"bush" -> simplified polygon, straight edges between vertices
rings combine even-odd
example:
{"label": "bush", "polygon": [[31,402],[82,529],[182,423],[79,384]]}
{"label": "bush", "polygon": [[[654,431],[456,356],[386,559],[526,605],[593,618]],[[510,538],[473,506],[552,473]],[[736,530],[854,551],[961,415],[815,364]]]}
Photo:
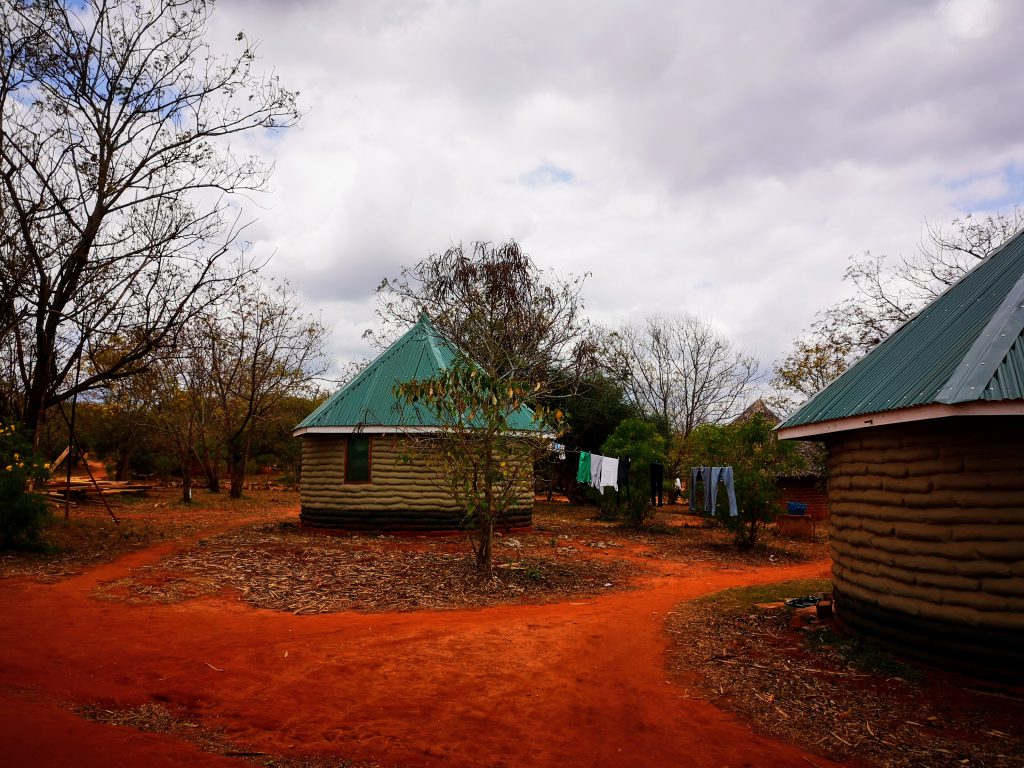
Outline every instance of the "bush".
{"label": "bush", "polygon": [[665,441],[655,425],[640,419],[625,419],[605,442],[602,449],[606,455],[617,456],[621,460],[627,458],[631,460],[629,489],[627,497],[627,521],[632,527],[641,528],[646,518],[654,512],[650,504],[649,467],[654,462],[665,462]]}
{"label": "bush", "polygon": [[34,459],[28,445],[21,437],[15,425],[0,423],[0,550],[19,549],[37,549],[42,547],[42,527],[46,512],[46,501],[38,494],[30,492],[28,488],[30,480],[45,480],[49,475],[49,466]]}
{"label": "bush", "polygon": [[688,448],[690,456],[695,465],[712,466],[732,466],[739,514],[737,518],[729,515],[724,503],[725,491],[721,487],[718,494],[718,508],[711,513],[733,532],[738,548],[746,550],[755,547],[761,524],[773,520],[778,510],[777,477],[803,470],[806,464],[791,442],[778,442],[772,423],[759,414],[749,421],[722,426],[707,424],[697,428],[690,436]]}

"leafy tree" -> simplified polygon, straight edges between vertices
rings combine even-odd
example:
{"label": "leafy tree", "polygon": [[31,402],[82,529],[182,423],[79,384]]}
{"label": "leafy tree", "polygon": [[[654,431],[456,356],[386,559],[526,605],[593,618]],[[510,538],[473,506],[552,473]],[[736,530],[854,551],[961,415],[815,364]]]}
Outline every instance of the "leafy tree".
{"label": "leafy tree", "polygon": [[256,48],[240,33],[237,53],[219,59],[204,42],[213,3],[202,0],[88,0],[77,5],[53,1],[5,0],[0,19],[0,265],[0,350],[6,358],[0,372],[17,378],[3,383],[6,396],[17,395],[21,418],[39,439],[47,408],[145,369],[159,348],[173,345],[181,328],[232,290],[231,275],[216,268],[233,249],[243,228],[235,194],[265,188],[270,169],[254,157],[233,153],[229,141],[234,135],[286,127],[297,121],[295,94],[252,70]]}
{"label": "leafy tree", "polygon": [[693,465],[708,466],[732,466],[739,516],[733,518],[723,506],[724,487],[718,495],[719,503],[715,516],[732,529],[738,546],[745,550],[755,547],[761,524],[774,518],[778,511],[779,492],[777,486],[777,477],[805,470],[805,460],[792,441],[778,441],[774,429],[775,425],[761,413],[746,421],[725,425],[702,425],[691,434],[688,442],[689,458]]}
{"label": "leafy tree", "polygon": [[[535,461],[546,453],[549,438],[538,434],[516,434],[507,421],[513,403],[530,404],[538,418],[538,427],[561,430],[565,399],[577,391],[579,382],[593,367],[593,349],[583,311],[581,293],[585,277],[561,277],[539,268],[514,240],[503,243],[474,242],[466,249],[461,243],[401,270],[399,277],[386,279],[377,287],[378,311],[386,332],[406,328],[426,310],[437,332],[460,356],[455,369],[434,381],[411,383],[398,393],[407,398],[419,398],[437,413],[447,427],[437,436],[410,435],[428,453],[444,457],[446,477],[463,505],[467,524],[473,526],[477,566],[490,568],[492,528],[508,508],[515,484],[532,475]],[[468,407],[481,422],[480,430],[465,421]]]}
{"label": "leafy tree", "polygon": [[783,412],[788,412],[817,393],[846,370],[853,348],[853,341],[848,333],[827,338],[807,336],[796,339],[789,354],[775,364],[771,385],[775,393],[771,403]]}
{"label": "leafy tree", "polygon": [[[533,463],[547,451],[551,436],[561,429],[562,412],[546,410],[534,400],[542,385],[539,381],[533,386],[487,371],[459,354],[449,368],[432,378],[407,382],[396,387],[396,394],[411,403],[422,402],[444,427],[433,434],[414,433],[413,437],[424,460],[437,467],[463,511],[463,521],[469,533],[478,569],[487,571],[491,569],[493,532],[524,495],[533,496]],[[531,405],[534,409],[536,430],[523,430],[512,423],[522,407]]]}
{"label": "leafy tree", "polygon": [[665,433],[676,431],[686,437],[698,426],[705,423],[719,423],[728,418],[750,394],[759,376],[758,364],[755,358],[738,350],[708,322],[690,315],[673,316],[651,316],[639,324],[630,324],[608,334],[605,339],[605,362],[611,376],[622,385],[627,395],[646,418],[664,425]]}
{"label": "leafy tree", "polygon": [[[655,424],[640,419],[633,418],[622,421],[604,443],[602,449],[604,454],[618,457],[620,461],[630,459],[629,485],[626,491],[627,505],[627,520],[632,527],[641,528],[644,522],[653,512],[650,502],[649,466],[655,462],[666,463],[666,441]],[[625,489],[620,488],[620,494]]]}

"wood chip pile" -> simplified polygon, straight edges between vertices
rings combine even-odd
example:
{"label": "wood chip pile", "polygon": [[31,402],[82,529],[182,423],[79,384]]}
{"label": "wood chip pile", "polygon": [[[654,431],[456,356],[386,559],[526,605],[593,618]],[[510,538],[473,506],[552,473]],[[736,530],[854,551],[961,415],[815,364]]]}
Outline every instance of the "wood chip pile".
{"label": "wood chip pile", "polygon": [[884,767],[918,766],[925,768],[1006,768],[1024,765],[1024,701],[1014,693],[973,691],[943,675],[901,663],[864,645],[835,636],[829,624],[816,622],[813,607],[802,612],[778,605],[758,609],[751,600],[744,611],[729,610],[713,599],[680,606],[670,618],[667,629],[678,638],[673,647],[673,667],[690,681],[695,678],[704,698],[748,717],[763,732],[836,760],[856,759],[866,765]]}
{"label": "wood chip pile", "polygon": [[380,768],[378,763],[355,762],[338,757],[324,756],[287,756],[266,754],[229,741],[223,733],[210,729],[197,720],[191,717],[181,708],[172,709],[159,703],[148,702],[137,706],[126,708],[109,708],[99,705],[75,706],[72,711],[85,719],[102,724],[129,727],[144,732],[170,735],[187,742],[206,753],[239,759],[251,765],[279,768]]}
{"label": "wood chip pile", "polygon": [[516,539],[497,539],[494,571],[491,577],[478,573],[462,539],[427,539],[403,540],[390,537],[333,537],[306,531],[290,523],[246,527],[205,541],[134,572],[132,576],[101,585],[96,593],[103,598],[137,601],[172,602],[233,589],[252,606],[301,614],[316,614],[350,610],[370,612],[460,608],[503,603],[557,601],[567,596],[599,592],[611,586],[620,586],[637,567],[624,561],[577,556],[575,548],[552,548],[551,555],[524,554]]}

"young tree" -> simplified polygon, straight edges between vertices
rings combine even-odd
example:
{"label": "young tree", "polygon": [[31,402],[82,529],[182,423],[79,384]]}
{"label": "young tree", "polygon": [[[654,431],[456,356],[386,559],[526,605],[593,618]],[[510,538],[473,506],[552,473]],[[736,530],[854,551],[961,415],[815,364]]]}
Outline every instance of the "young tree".
{"label": "young tree", "polygon": [[751,392],[759,376],[758,364],[755,358],[738,350],[708,322],[690,315],[672,317],[650,316],[641,324],[630,324],[608,334],[605,343],[606,367],[647,419],[659,421],[666,431],[676,431],[687,437],[699,424],[721,422],[734,413]]}
{"label": "young tree", "polygon": [[460,244],[402,270],[398,278],[384,280],[378,288],[379,314],[386,328],[406,327],[427,311],[440,337],[456,351],[460,362],[437,381],[413,382],[399,392],[404,397],[422,399],[447,425],[439,436],[411,435],[428,454],[444,454],[448,480],[464,508],[467,525],[473,526],[476,557],[480,568],[490,568],[492,529],[505,511],[515,484],[533,473],[533,462],[545,453],[548,439],[536,430],[513,430],[508,420],[520,405],[529,404],[538,416],[537,429],[549,432],[561,430],[562,408],[552,402],[576,392],[578,380],[590,369],[591,352],[581,296],[584,277],[562,278],[540,269],[514,240],[497,245],[475,241],[468,250]]}
{"label": "young tree", "polygon": [[[178,330],[232,288],[215,266],[232,250],[242,228],[234,193],[263,189],[270,170],[256,158],[233,153],[227,141],[236,134],[288,127],[298,118],[294,94],[252,70],[256,48],[240,33],[236,54],[218,59],[204,41],[212,3],[201,0],[91,0],[78,4],[5,0],[0,19],[0,225],[0,345],[15,371],[23,421],[39,436],[47,407],[145,369],[156,349],[173,344]],[[111,350],[113,338],[119,351],[99,364],[97,350]]]}
{"label": "young tree", "polygon": [[[737,545],[743,550],[754,548],[762,524],[773,519],[777,513],[779,496],[776,478],[806,469],[806,461],[791,441],[778,441],[774,431],[775,424],[762,414],[758,414],[745,422],[722,425],[704,424],[692,433],[688,441],[688,458],[693,465],[708,466],[732,466],[739,516],[731,517],[727,510],[715,512],[716,516],[733,530]],[[719,500],[725,494],[719,492]]]}
{"label": "young tree", "polygon": [[[423,458],[436,465],[463,511],[463,522],[469,533],[478,569],[490,571],[494,529],[525,494],[533,495],[533,463],[547,451],[551,438],[561,430],[562,412],[546,410],[534,399],[544,384],[537,382],[534,386],[489,372],[459,354],[448,368],[435,377],[407,382],[396,387],[396,394],[411,403],[422,402],[444,427],[435,434],[415,434],[415,442]],[[530,429],[522,429],[523,409],[532,405],[534,421]]]}

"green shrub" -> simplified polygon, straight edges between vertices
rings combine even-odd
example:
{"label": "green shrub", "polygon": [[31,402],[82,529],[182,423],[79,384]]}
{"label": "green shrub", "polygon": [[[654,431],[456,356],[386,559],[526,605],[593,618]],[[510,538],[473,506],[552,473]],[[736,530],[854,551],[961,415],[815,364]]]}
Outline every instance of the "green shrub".
{"label": "green shrub", "polygon": [[35,459],[28,444],[19,433],[15,424],[0,424],[0,550],[19,549],[39,549],[42,545],[41,533],[46,511],[46,503],[42,496],[29,491],[29,483],[33,480],[41,481],[49,477],[49,465]]}
{"label": "green shrub", "polygon": [[650,504],[650,492],[649,469],[652,462],[666,462],[665,441],[655,425],[640,419],[627,419],[622,421],[601,447],[605,454],[619,457],[620,461],[627,458],[631,460],[629,488],[626,492],[626,522],[633,527],[640,528],[644,522],[654,511]]}

